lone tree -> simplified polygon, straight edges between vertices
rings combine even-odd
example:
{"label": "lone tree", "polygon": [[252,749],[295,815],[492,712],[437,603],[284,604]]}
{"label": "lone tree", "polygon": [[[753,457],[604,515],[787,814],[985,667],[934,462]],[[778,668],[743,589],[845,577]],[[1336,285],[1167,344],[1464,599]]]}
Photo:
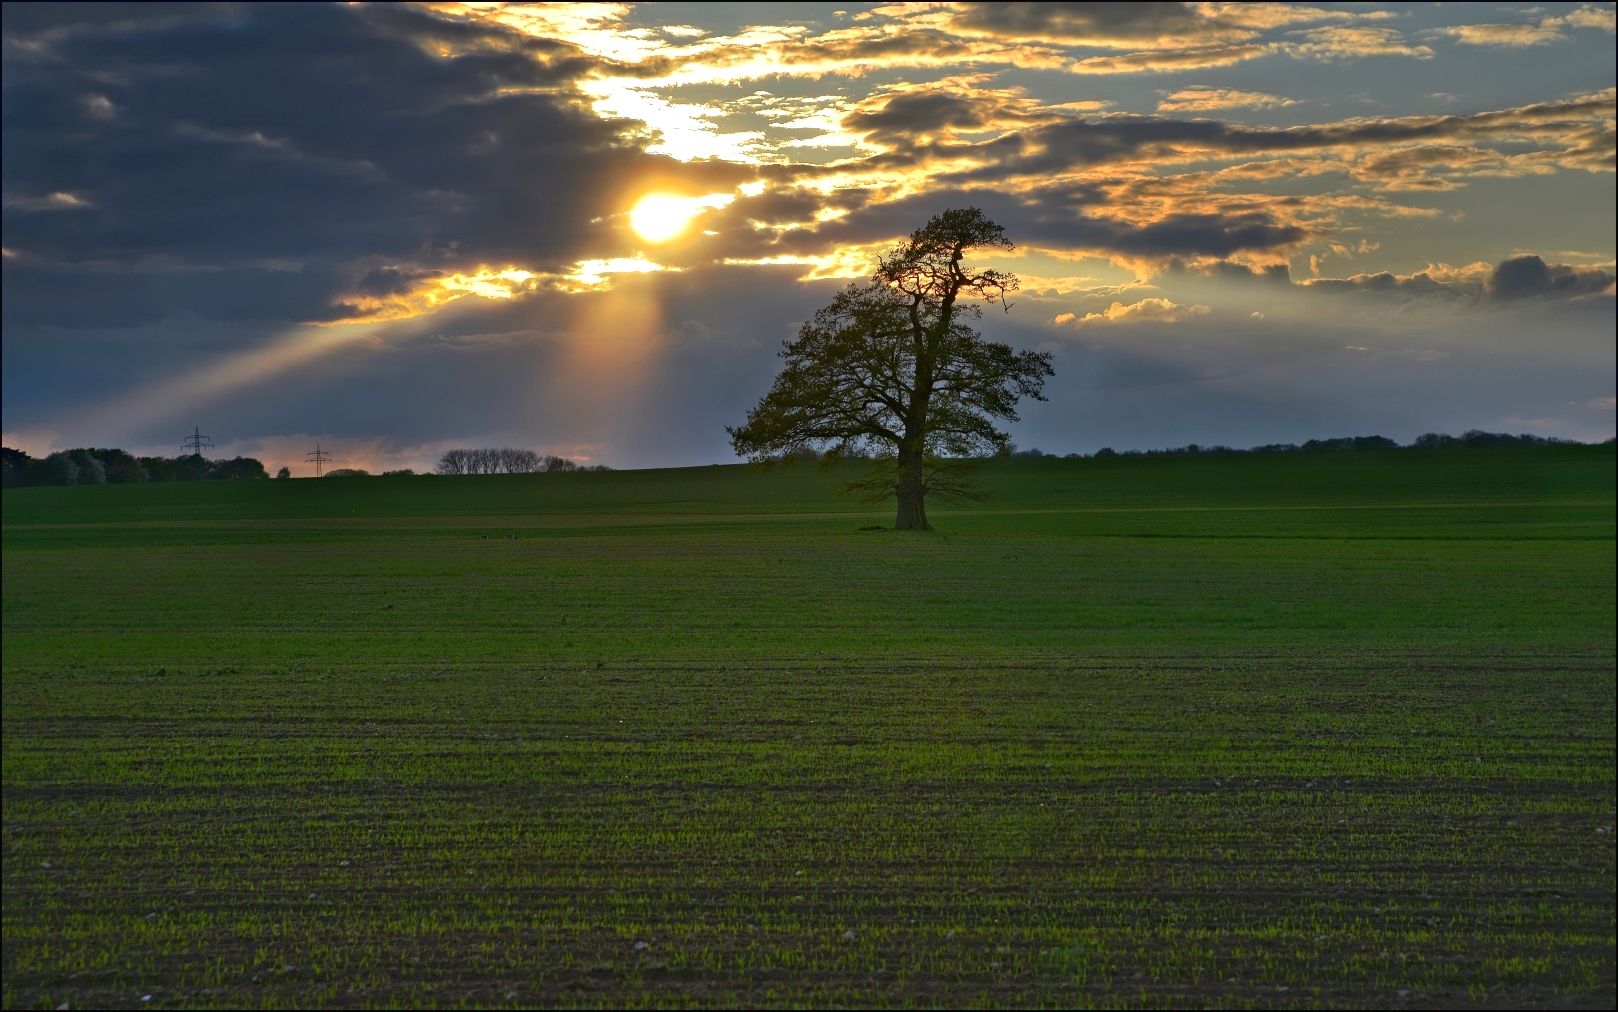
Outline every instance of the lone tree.
{"label": "lone tree", "polygon": [[927,496],[953,500],[982,498],[981,490],[967,478],[971,457],[1005,451],[1010,436],[995,428],[995,420],[1017,421],[1015,406],[1023,396],[1041,400],[1044,380],[1053,374],[1050,353],[1018,352],[1004,344],[988,342],[962,320],[981,317],[981,303],[1005,305],[1005,296],[1018,288],[1013,274],[965,267],[962,260],[973,250],[1013,248],[1002,228],[973,208],[940,213],[882,259],[870,283],[852,285],[814,316],[780,354],[787,362],[771,389],[738,428],[727,428],[737,454],[763,464],[822,449],[828,466],[847,456],[877,455],[869,476],[843,486],[873,504],[897,496],[897,529],[930,530],[924,505]]}

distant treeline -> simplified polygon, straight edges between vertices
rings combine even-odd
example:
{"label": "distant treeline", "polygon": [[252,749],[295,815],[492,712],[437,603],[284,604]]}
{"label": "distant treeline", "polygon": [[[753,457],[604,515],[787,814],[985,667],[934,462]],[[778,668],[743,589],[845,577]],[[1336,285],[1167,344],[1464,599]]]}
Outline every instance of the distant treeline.
{"label": "distant treeline", "polygon": [[541,455],[530,449],[506,448],[453,449],[443,454],[435,470],[441,475],[555,472],[583,470],[588,471],[605,471],[611,469],[603,465],[583,466],[574,461],[553,455]]}
{"label": "distant treeline", "polygon": [[[1492,433],[1470,429],[1458,437],[1445,434],[1430,433],[1420,436],[1406,447],[1389,438],[1380,436],[1343,437],[1323,440],[1310,440],[1302,444],[1278,443],[1242,449],[1221,445],[1206,446],[1191,444],[1177,448],[1117,451],[1105,446],[1091,455],[1068,453],[1065,458],[1137,456],[1228,454],[1348,452],[1399,450],[1430,450],[1454,448],[1571,446],[1588,445],[1572,440],[1526,434]],[[1011,456],[1021,458],[1059,457],[1034,448],[1026,450],[1012,450]],[[1610,439],[1603,445],[1615,442]]]}
{"label": "distant treeline", "polygon": [[58,451],[38,460],[22,451],[7,447],[0,450],[0,468],[5,488],[29,486],[238,479],[266,479],[268,475],[262,463],[257,459],[239,456],[229,460],[207,460],[199,454],[179,457],[136,457],[120,449],[84,448]]}

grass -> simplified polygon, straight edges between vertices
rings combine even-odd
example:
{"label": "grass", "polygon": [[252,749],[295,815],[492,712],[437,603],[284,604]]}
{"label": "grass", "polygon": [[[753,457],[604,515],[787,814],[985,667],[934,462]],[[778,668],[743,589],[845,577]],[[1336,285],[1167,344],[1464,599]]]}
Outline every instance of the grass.
{"label": "grass", "polygon": [[553,1005],[1610,1006],[1614,999],[1614,457],[1609,447],[1300,456],[998,462],[985,473],[998,498],[983,508],[934,512],[935,536],[858,529],[892,520],[829,494],[836,478],[742,467],[554,475],[8,489],[4,501],[4,1005],[14,1007]]}

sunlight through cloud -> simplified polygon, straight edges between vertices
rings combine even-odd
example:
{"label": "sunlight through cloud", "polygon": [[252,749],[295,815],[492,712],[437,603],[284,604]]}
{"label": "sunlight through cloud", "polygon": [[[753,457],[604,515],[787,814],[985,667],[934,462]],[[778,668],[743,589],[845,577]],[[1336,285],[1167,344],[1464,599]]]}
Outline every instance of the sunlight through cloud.
{"label": "sunlight through cloud", "polygon": [[624,273],[648,273],[662,271],[667,268],[653,262],[638,258],[613,258],[581,261],[576,266],[574,273],[567,276],[567,280],[590,286],[597,286],[607,283],[609,275]]}
{"label": "sunlight through cloud", "polygon": [[680,235],[697,215],[708,209],[724,207],[734,201],[734,196],[729,194],[715,194],[694,198],[686,198],[660,194],[654,194],[641,199],[630,213],[630,225],[642,238],[655,243],[666,242]]}
{"label": "sunlight through cloud", "polygon": [[537,277],[533,272],[513,268],[500,271],[482,269],[471,275],[458,273],[438,280],[438,287],[444,294],[440,301],[448,302],[465,294],[477,295],[485,298],[508,299],[518,292],[526,289],[530,281]]}

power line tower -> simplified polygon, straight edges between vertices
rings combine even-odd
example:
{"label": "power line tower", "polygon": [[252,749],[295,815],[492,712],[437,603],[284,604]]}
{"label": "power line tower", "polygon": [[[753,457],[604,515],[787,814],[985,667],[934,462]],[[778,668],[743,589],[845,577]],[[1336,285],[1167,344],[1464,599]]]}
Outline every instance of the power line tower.
{"label": "power line tower", "polygon": [[332,455],[328,452],[323,450],[317,441],[317,447],[306,455],[306,462],[312,462],[315,466],[316,477],[322,476],[324,464],[328,462],[332,459]]}
{"label": "power line tower", "polygon": [[203,448],[215,448],[209,437],[200,434],[200,427],[194,427],[194,434],[185,437],[182,446],[187,455],[201,455]]}

